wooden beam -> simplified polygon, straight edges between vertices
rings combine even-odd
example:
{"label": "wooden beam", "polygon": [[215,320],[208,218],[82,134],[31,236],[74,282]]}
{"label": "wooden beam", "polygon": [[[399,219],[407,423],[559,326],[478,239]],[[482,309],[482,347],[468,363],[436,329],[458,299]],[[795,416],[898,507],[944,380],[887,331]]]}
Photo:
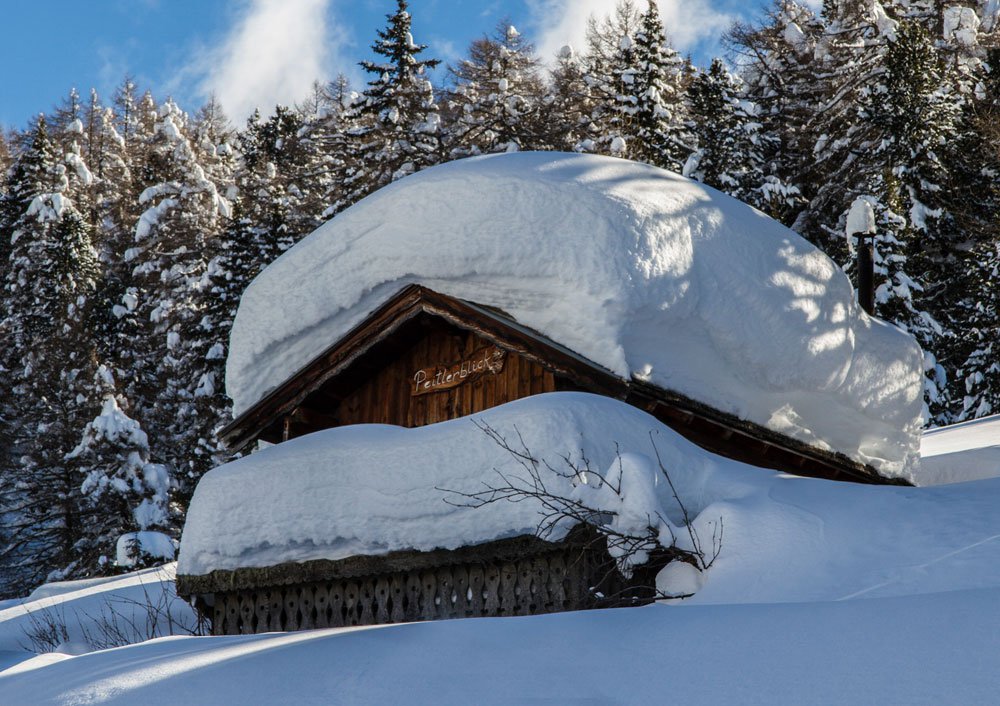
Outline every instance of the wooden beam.
{"label": "wooden beam", "polygon": [[292,413],[291,418],[294,423],[300,423],[316,429],[329,428],[337,426],[339,422],[335,416],[318,411],[304,406],[300,406]]}

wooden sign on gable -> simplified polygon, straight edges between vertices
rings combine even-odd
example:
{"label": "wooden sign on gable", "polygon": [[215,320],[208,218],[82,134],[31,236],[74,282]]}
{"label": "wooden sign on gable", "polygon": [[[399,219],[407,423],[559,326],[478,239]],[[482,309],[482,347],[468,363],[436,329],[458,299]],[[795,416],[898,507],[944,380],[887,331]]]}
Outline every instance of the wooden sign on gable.
{"label": "wooden sign on gable", "polygon": [[486,374],[496,374],[502,371],[506,357],[506,350],[496,346],[486,346],[475,351],[462,361],[446,366],[434,366],[417,370],[412,377],[411,395],[416,396],[453,388]]}

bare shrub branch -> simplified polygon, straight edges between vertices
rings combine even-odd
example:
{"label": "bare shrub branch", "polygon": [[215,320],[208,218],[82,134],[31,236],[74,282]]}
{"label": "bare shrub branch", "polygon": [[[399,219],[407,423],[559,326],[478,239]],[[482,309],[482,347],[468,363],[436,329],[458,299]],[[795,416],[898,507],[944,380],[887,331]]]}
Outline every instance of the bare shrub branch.
{"label": "bare shrub branch", "polygon": [[[83,610],[73,609],[73,620],[79,628],[80,637],[91,649],[100,650],[134,644],[158,637],[177,635],[199,636],[208,634],[208,626],[199,613],[190,622],[177,617],[181,605],[188,606],[170,587],[151,591],[149,584],[141,583],[143,595],[141,599],[113,595],[104,598],[99,613],[95,615]],[[70,639],[69,623],[63,605],[53,605],[27,612],[30,625],[22,630],[29,644],[20,643],[24,649],[38,653],[52,652]]]}
{"label": "bare shrub branch", "polygon": [[[562,535],[570,528],[583,524],[593,528],[614,560],[614,569],[628,579],[638,567],[655,563],[660,568],[671,561],[684,561],[702,572],[711,567],[721,552],[723,533],[722,517],[714,522],[710,548],[704,547],[691,517],[659,453],[651,432],[650,440],[660,473],[664,477],[679,508],[692,550],[684,549],[678,546],[672,523],[658,513],[647,518],[647,525],[643,533],[622,532],[611,525],[615,511],[593,506],[552,489],[552,482],[557,479],[607,488],[622,501],[622,454],[616,442],[617,473],[603,473],[593,468],[582,449],[577,461],[569,454],[560,455],[561,464],[554,466],[530,451],[517,425],[513,427],[516,439],[509,439],[488,423],[473,419],[473,423],[495,443],[512,457],[520,468],[518,472],[506,472],[494,467],[498,482],[482,481],[482,489],[471,492],[437,488],[451,495],[444,500],[458,507],[476,508],[504,501],[515,502],[533,501],[539,508],[539,519],[534,535],[545,540]],[[661,526],[669,531],[670,541],[665,545],[660,535]],[[657,591],[657,598],[675,598],[680,596],[667,596]]]}

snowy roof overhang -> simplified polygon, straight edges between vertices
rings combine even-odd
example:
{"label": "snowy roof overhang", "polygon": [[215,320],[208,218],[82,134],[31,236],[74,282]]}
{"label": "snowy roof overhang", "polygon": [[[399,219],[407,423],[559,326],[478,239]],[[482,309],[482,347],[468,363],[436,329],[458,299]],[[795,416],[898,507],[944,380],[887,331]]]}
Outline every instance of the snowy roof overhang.
{"label": "snowy roof overhang", "polygon": [[[887,482],[886,478],[870,466],[859,463],[841,453],[818,448],[717,409],[674,391],[635,378],[625,379],[513,319],[503,311],[436,292],[421,285],[407,285],[380,306],[353,329],[225,427],[220,435],[232,450],[242,449],[286,418],[316,416],[304,403],[327,383],[350,370],[379,346],[391,345],[391,337],[421,315],[435,316],[458,328],[472,332],[498,346],[532,361],[588,391],[622,400],[653,414],[705,447],[724,455],[751,458],[755,463],[803,475],[867,482]],[[320,426],[333,426],[333,420],[319,420]]]}

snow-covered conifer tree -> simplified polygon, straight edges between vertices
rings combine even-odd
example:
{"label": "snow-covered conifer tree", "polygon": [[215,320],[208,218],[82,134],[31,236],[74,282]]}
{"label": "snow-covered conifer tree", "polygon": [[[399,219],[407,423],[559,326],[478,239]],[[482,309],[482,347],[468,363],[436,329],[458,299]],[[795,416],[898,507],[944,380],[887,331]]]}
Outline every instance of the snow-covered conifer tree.
{"label": "snow-covered conifer tree", "polygon": [[[262,124],[256,111],[238,137],[240,160],[234,174],[232,217],[228,219],[206,270],[208,293],[203,319],[210,323],[216,340],[206,354],[206,363],[216,380],[223,381],[228,335],[241,295],[248,284],[263,268],[291,246],[318,223],[319,202],[303,203],[302,195],[310,192],[298,187],[299,167],[315,159],[317,155],[304,155],[305,151],[316,149],[315,144],[302,145],[299,141],[303,128],[303,119],[295,112],[279,107],[274,115]],[[313,213],[307,213],[311,204]]]}
{"label": "snow-covered conifer tree", "polygon": [[871,143],[872,191],[883,206],[903,219],[893,236],[896,242],[880,243],[882,261],[895,263],[891,277],[875,288],[877,312],[916,335],[928,356],[926,396],[932,414],[940,421],[948,419],[945,373],[937,358],[947,355],[946,333],[940,322],[942,310],[936,300],[945,280],[954,231],[946,200],[948,173],[942,157],[955,133],[959,102],[946,84],[941,63],[928,32],[917,22],[900,22],[885,54],[884,73],[879,85],[864,94],[864,114],[875,130]]}
{"label": "snow-covered conifer tree", "polygon": [[111,572],[115,567],[113,561],[122,538],[132,536],[139,545],[125,548],[134,552],[126,565],[131,568],[171,560],[174,554],[155,556],[150,549],[169,545],[169,539],[143,542],[152,533],[176,532],[168,512],[169,475],[165,465],[150,463],[148,438],[138,422],[123,411],[115,394],[115,382],[110,371],[102,365],[96,372],[94,388],[102,392],[103,400],[99,414],[86,423],[76,447],[64,459],[77,464],[81,478],[81,537],[77,544],[81,564],[99,573]]}
{"label": "snow-covered conifer tree", "polygon": [[642,15],[634,40],[634,54],[636,68],[630,93],[635,99],[634,109],[631,114],[631,123],[635,141],[630,152],[630,157],[661,167],[679,172],[691,150],[692,139],[687,130],[683,85],[684,63],[675,50],[669,45],[655,0],[649,0],[648,8]]}
{"label": "snow-covered conifer tree", "polygon": [[693,128],[698,146],[685,165],[684,174],[700,180],[766,212],[779,213],[791,206],[798,190],[784,184],[772,173],[764,155],[773,149],[772,143],[776,138],[764,133],[757,117],[758,107],[740,96],[740,87],[736,78],[732,77],[719,59],[714,59],[707,72],[698,72],[688,90]]}
{"label": "snow-covered conifer tree", "polygon": [[587,75],[595,94],[595,107],[591,114],[590,137],[579,145],[581,149],[627,158],[630,153],[629,144],[634,135],[632,118],[640,101],[635,94],[635,78],[639,68],[635,48],[635,35],[640,22],[640,16],[632,0],[620,0],[611,15],[601,21],[591,18],[587,31]]}
{"label": "snow-covered conifer tree", "polygon": [[360,64],[373,77],[352,110],[352,119],[357,121],[350,137],[355,149],[353,157],[345,166],[341,176],[344,186],[344,207],[396,179],[441,161],[440,135],[441,123],[433,89],[426,72],[438,65],[439,60],[418,58],[427,46],[415,44],[411,31],[411,18],[406,0],[397,0],[397,11],[387,16],[388,26],[377,32],[378,38],[372,46],[374,52],[386,60],[380,63],[365,61]]}
{"label": "snow-covered conifer tree", "polygon": [[952,379],[952,398],[955,402],[955,417],[961,420],[997,413],[1000,409],[1000,241],[996,235],[1000,228],[1000,84],[1000,49],[993,49],[977,69],[978,79],[976,94],[965,104],[960,124],[960,138],[952,143],[950,162],[953,178],[950,196],[956,222],[969,237],[969,246],[957,250],[956,263],[952,267],[947,290],[951,327],[961,334],[956,336],[956,352],[960,365]]}
{"label": "snow-covered conifer tree", "polygon": [[2,329],[5,338],[3,391],[11,454],[0,477],[0,506],[5,517],[7,546],[0,550],[0,567],[18,578],[14,582],[22,588],[41,581],[54,571],[56,576],[76,576],[81,570],[77,545],[81,531],[79,483],[71,464],[64,459],[85,419],[92,412],[90,380],[95,361],[82,330],[97,273],[97,261],[86,222],[68,194],[76,174],[60,159],[59,150],[50,138],[44,118],[39,118],[30,134],[30,141],[14,166],[0,234],[10,244],[8,268],[3,282]]}
{"label": "snow-covered conifer tree", "polygon": [[594,93],[586,73],[586,67],[578,53],[568,44],[560,49],[550,75],[548,90],[543,100],[545,121],[545,144],[548,149],[568,151],[580,148],[590,151],[590,146],[583,141],[591,139],[591,117],[595,103]]}
{"label": "snow-covered conifer tree", "polygon": [[206,320],[205,309],[212,295],[208,269],[214,246],[230,212],[229,202],[207,176],[186,133],[188,119],[171,100],[161,106],[149,149],[149,172],[155,179],[138,198],[145,209],[136,223],[134,247],[125,254],[131,266],[130,304],[118,312],[134,320],[138,334],[135,346],[133,378],[123,385],[140,421],[150,435],[153,457],[169,466],[182,504],[200,475],[217,463],[219,450],[214,431],[227,414],[228,403],[213,359],[218,343],[210,320]]}

